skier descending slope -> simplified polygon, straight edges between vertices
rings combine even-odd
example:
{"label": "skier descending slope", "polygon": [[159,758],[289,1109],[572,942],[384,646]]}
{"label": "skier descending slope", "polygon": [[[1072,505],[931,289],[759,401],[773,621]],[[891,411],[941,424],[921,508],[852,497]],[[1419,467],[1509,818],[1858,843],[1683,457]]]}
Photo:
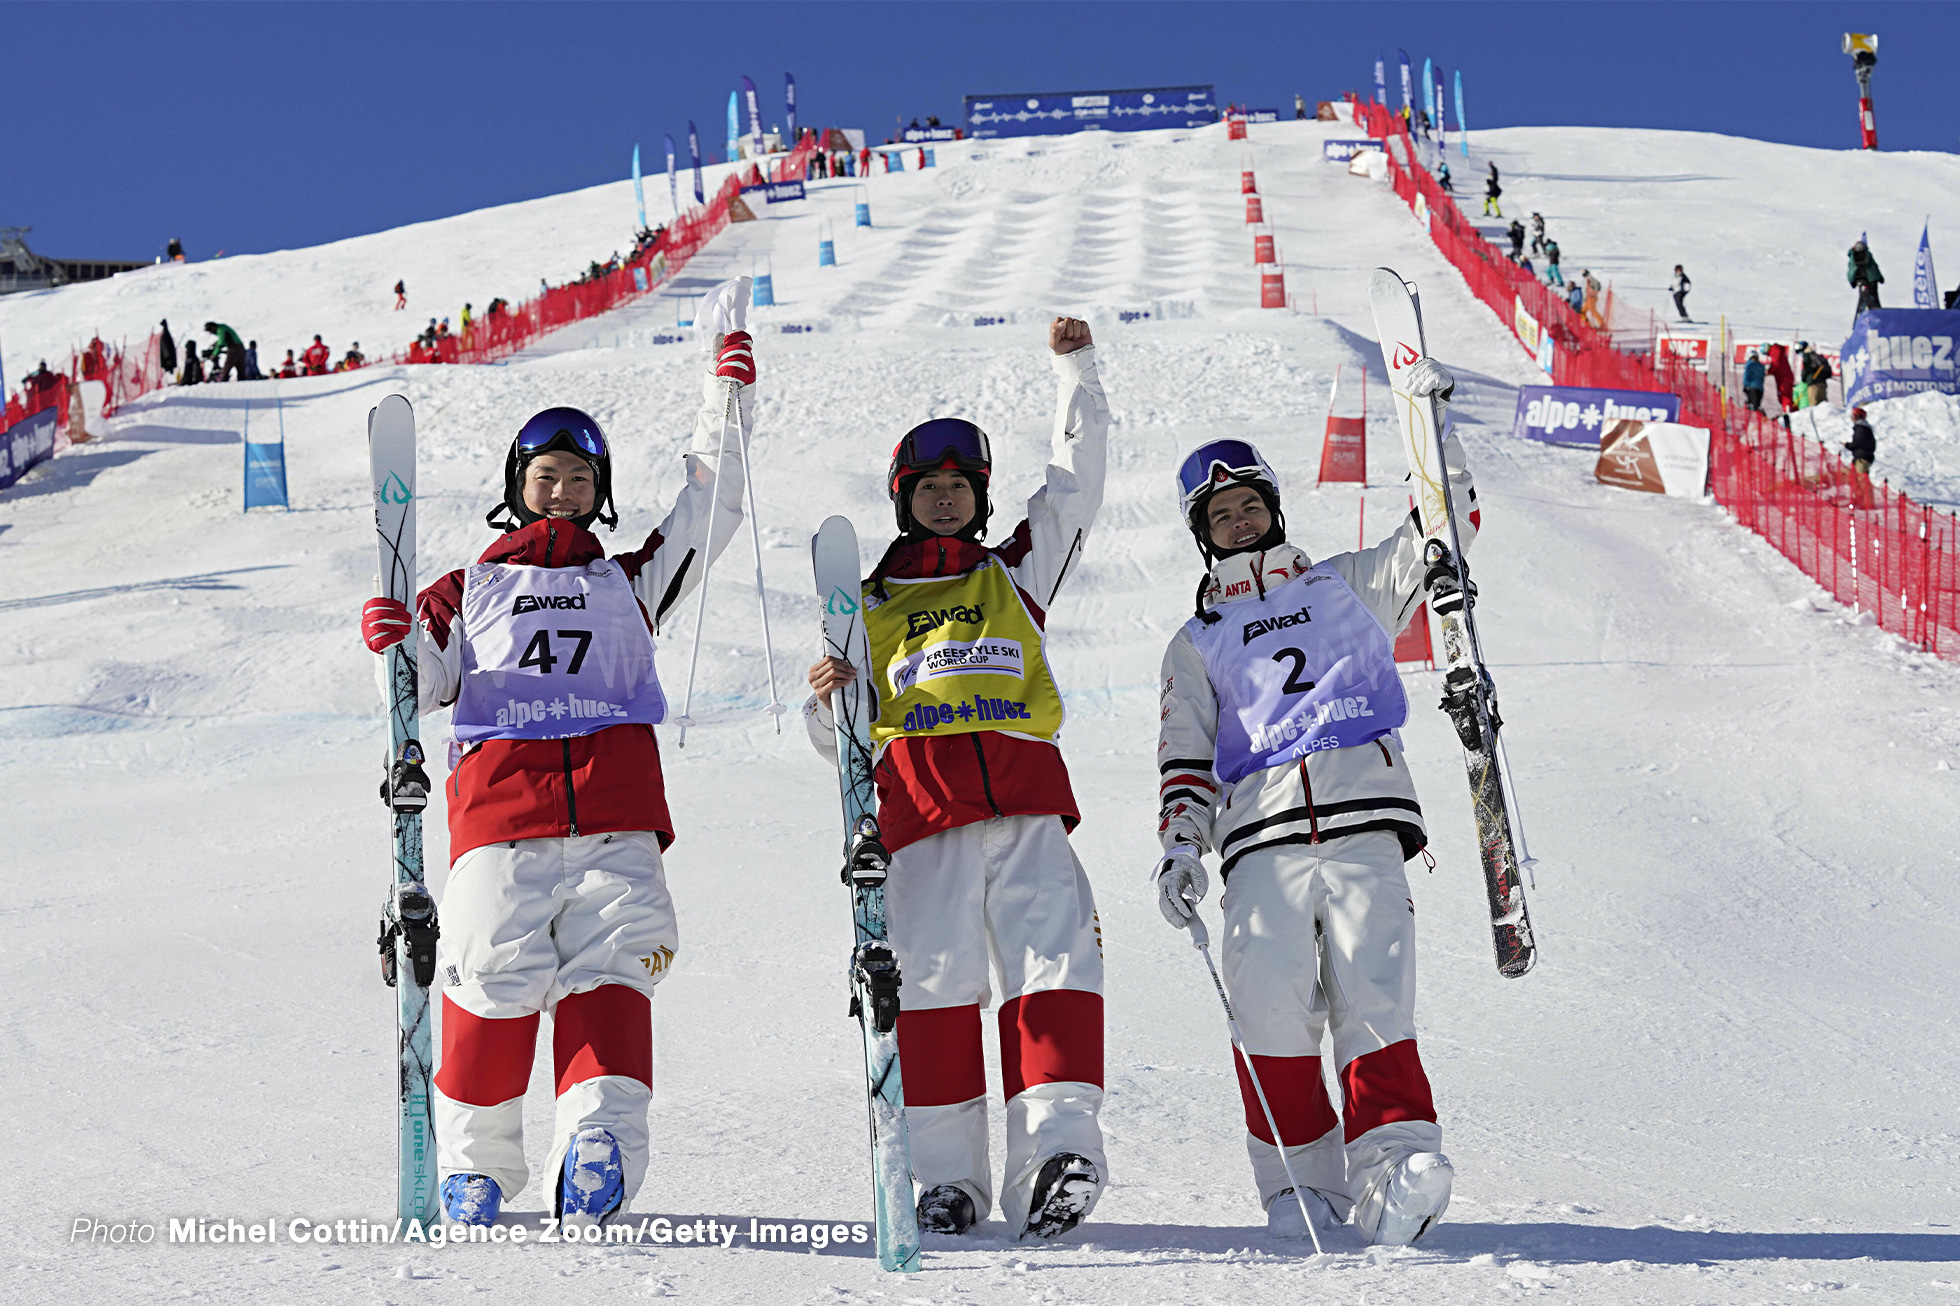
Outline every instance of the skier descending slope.
{"label": "skier descending slope", "polygon": [[[667,707],[655,669],[652,627],[690,591],[742,522],[743,472],[739,449],[751,422],[755,372],[749,335],[733,330],[718,341],[681,493],[672,511],[638,550],[608,558],[590,526],[616,524],[608,440],[592,417],[574,408],[549,408],[525,422],[507,453],[504,501],[488,518],[506,531],[471,568],[451,572],[418,596],[422,711],[453,703],[455,735],[464,749],[447,786],[453,864],[443,899],[438,978],[443,994],[435,1115],[444,1208],[451,1220],[485,1225],[528,1184],[521,1120],[541,1011],[552,1013],[557,1110],[549,1163],[553,1211],[575,1225],[609,1217],[629,1204],[647,1169],[652,993],[673,962],[679,939],[661,856],[673,838],[654,729]],[[377,652],[404,637],[411,619],[401,603],[377,598],[364,610],[363,635]]]}
{"label": "skier descending slope", "polygon": [[[1179,496],[1208,570],[1198,589],[1197,614],[1176,633],[1164,658],[1159,753],[1163,856],[1153,872],[1163,915],[1183,929],[1209,888],[1201,853],[1216,851],[1224,884],[1223,978],[1281,1137],[1275,1139],[1243,1060],[1236,1055],[1255,1182],[1276,1237],[1308,1237],[1286,1170],[1289,1161],[1321,1231],[1350,1221],[1370,1243],[1406,1244],[1426,1231],[1447,1207],[1452,1176],[1415,1039],[1414,908],[1403,866],[1427,842],[1423,820],[1397,733],[1409,709],[1393,659],[1393,641],[1422,601],[1423,538],[1414,516],[1377,546],[1315,562],[1286,540],[1277,479],[1256,449],[1245,441],[1220,438],[1196,449],[1178,469]],[[1319,1053],[1323,1025],[1330,1025],[1345,1108],[1338,1121],[1323,1085]],[[1476,503],[1460,447],[1452,436],[1448,464],[1458,503]],[[1429,360],[1424,384],[1447,389],[1448,374]]]}
{"label": "skier descending slope", "polygon": [[[985,432],[965,419],[939,418],[911,429],[895,449],[887,481],[901,532],[864,585],[877,709],[872,728],[880,826],[893,858],[885,890],[890,936],[904,975],[898,1032],[920,1227],[927,1232],[962,1233],[993,1210],[981,1029],[992,953],[1003,1000],[999,1012],[1007,1152],[1000,1204],[1011,1230],[1023,1237],[1057,1237],[1091,1212],[1108,1174],[1098,1119],[1103,1087],[1102,954],[1091,888],[1066,836],[1080,818],[1056,740],[1063,722],[1062,700],[1043,653],[1046,613],[1080,557],[1103,494],[1109,416],[1088,324],[1063,317],[1050,325],[1049,340],[1059,384],[1051,461],[1022,521],[998,547],[981,544],[991,505],[991,455]],[[819,753],[835,758],[830,690],[856,675],[849,661],[826,658],[811,668],[806,720]]]}

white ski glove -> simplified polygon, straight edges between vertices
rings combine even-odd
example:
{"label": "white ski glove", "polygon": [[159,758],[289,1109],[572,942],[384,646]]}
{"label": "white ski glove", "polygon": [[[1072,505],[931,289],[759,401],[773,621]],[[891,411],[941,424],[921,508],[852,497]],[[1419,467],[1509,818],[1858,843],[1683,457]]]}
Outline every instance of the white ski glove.
{"label": "white ski glove", "polygon": [[1177,845],[1160,860],[1153,874],[1157,890],[1160,909],[1169,924],[1178,929],[1187,929],[1196,904],[1203,900],[1208,890],[1208,876],[1196,852],[1182,845]]}
{"label": "white ski glove", "polygon": [[1434,358],[1425,356],[1417,361],[1410,370],[1405,384],[1410,394],[1417,397],[1433,396],[1446,404],[1451,399],[1455,383],[1453,375]]}

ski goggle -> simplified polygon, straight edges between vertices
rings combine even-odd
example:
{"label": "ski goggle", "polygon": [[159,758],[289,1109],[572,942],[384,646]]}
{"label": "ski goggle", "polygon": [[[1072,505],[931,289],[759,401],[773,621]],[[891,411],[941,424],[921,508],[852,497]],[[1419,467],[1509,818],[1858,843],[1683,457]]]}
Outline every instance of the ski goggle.
{"label": "ski goggle", "polygon": [[595,421],[579,410],[561,407],[546,410],[529,419],[519,431],[516,441],[517,448],[524,453],[542,452],[561,439],[589,457],[604,459],[608,457],[608,448],[605,436]]}
{"label": "ski goggle", "polygon": [[1277,478],[1255,447],[1245,441],[1227,439],[1208,442],[1192,452],[1179,467],[1177,481],[1181,507],[1188,513],[1200,496],[1219,486],[1234,482],[1261,481],[1277,490]]}
{"label": "ski goggle", "polygon": [[942,418],[925,422],[908,432],[893,451],[891,491],[897,493],[899,480],[905,475],[950,468],[968,472],[989,473],[991,468],[991,448],[985,432],[970,420],[957,418]]}

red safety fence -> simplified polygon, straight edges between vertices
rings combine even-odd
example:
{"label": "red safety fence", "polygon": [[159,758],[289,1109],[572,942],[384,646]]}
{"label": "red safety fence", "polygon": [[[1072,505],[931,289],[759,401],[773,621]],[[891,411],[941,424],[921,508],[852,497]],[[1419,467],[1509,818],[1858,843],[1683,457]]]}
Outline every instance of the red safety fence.
{"label": "red safety fence", "polygon": [[[650,293],[673,279],[731,220],[730,205],[744,186],[760,184],[765,178],[757,164],[728,176],[706,204],[693,207],[670,223],[654,241],[625,262],[577,282],[546,289],[526,303],[477,318],[463,332],[438,338],[432,346],[417,342],[386,361],[397,364],[487,364],[503,359],[552,331],[605,312]],[[25,416],[56,405],[68,414],[70,386],[89,379],[105,382],[104,417],[139,397],[169,384],[172,377],[160,367],[160,336],[154,332],[137,350],[109,346],[99,338],[72,352],[69,369],[46,388],[26,385],[6,402],[4,430]],[[769,181],[805,180],[810,159],[817,151],[821,134],[806,131],[794,150],[771,163]]]}
{"label": "red safety fence", "polygon": [[1592,321],[1483,237],[1424,168],[1403,122],[1380,104],[1356,103],[1356,121],[1387,146],[1390,179],[1397,196],[1427,218],[1432,239],[1469,286],[1548,371],[1553,384],[1632,390],[1664,390],[1680,396],[1682,423],[1710,430],[1710,491],[1738,522],[1759,535],[1844,604],[1873,613],[1879,627],[1944,658],[1960,660],[1960,517],[1934,510],[1854,470],[1843,454],[1770,418],[1730,403],[1727,394],[1685,360],[1620,351],[1597,319]]}

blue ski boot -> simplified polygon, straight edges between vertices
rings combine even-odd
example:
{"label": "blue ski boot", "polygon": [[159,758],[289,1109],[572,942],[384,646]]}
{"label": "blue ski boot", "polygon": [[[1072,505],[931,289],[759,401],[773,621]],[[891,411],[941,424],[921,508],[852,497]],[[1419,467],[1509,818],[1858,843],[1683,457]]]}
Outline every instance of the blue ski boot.
{"label": "blue ski boot", "polygon": [[567,1228],[602,1223],[621,1208],[623,1196],[623,1166],[619,1146],[609,1131],[598,1127],[589,1127],[579,1131],[573,1138],[566,1154],[559,1191],[559,1212]]}
{"label": "blue ski boot", "polygon": [[450,1174],[442,1183],[441,1195],[444,1212],[450,1221],[467,1225],[491,1225],[496,1222],[501,1208],[501,1189],[494,1179],[479,1173]]}

